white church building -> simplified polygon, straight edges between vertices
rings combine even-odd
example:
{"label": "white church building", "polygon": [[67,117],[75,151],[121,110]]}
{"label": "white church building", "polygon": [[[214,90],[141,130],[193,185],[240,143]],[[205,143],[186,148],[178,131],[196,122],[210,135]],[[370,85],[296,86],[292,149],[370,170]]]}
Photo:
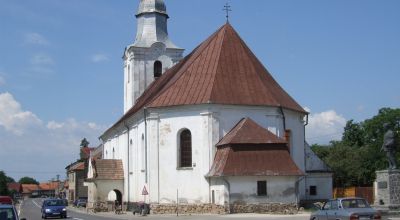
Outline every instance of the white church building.
{"label": "white church building", "polygon": [[137,14],[137,33],[135,42],[127,47],[124,54],[124,115],[111,127],[100,136],[103,146],[103,158],[90,160],[88,173],[89,201],[116,199],[125,204],[143,201],[152,204],[153,209],[161,213],[174,212],[176,204],[195,207],[193,212],[209,212],[209,206],[234,212],[259,211],[261,206],[268,211],[268,204],[296,207],[300,200],[329,199],[332,195],[332,175],[327,167],[311,151],[305,141],[305,131],[308,113],[278,84],[229,23],[225,24],[189,54],[183,58],[184,50],[173,43],[168,37],[167,24],[168,14],[163,0],[141,0]]}

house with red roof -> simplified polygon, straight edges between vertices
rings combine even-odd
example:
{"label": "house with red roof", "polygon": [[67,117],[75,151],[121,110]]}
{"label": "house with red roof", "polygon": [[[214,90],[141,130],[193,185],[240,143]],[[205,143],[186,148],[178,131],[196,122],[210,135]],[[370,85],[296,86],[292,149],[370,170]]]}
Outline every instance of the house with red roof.
{"label": "house with red roof", "polygon": [[[92,169],[88,177],[96,188],[98,199],[108,201],[119,200],[124,204],[142,201],[153,204],[153,213],[175,212],[175,204],[193,208],[186,212],[215,212],[282,211],[286,209],[295,211],[301,200],[330,198],[332,194],[332,176],[327,168],[314,163],[315,167],[306,164],[317,155],[309,153],[305,140],[308,112],[282,88],[228,21],[184,58],[182,49],[173,44],[168,35],[167,24],[168,14],[163,0],[141,0],[136,16],[138,27],[135,42],[127,47],[124,53],[124,115],[100,136],[103,145],[102,160],[91,160]],[[319,170],[311,175],[307,167]]]}
{"label": "house with red roof", "polygon": [[67,183],[68,189],[65,193],[66,194],[66,198],[71,202],[75,201],[76,199],[83,198],[87,198],[88,194],[88,191],[87,186],[83,185],[87,175],[87,169],[85,169],[85,162],[78,161],[76,162],[71,164],[66,167],[68,179],[66,185]]}

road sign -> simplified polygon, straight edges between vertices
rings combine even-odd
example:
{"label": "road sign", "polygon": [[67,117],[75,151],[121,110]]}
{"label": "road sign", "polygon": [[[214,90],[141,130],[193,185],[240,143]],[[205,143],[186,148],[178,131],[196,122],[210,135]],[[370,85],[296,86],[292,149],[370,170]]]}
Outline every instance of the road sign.
{"label": "road sign", "polygon": [[145,185],[142,191],[142,195],[148,195],[148,192]]}

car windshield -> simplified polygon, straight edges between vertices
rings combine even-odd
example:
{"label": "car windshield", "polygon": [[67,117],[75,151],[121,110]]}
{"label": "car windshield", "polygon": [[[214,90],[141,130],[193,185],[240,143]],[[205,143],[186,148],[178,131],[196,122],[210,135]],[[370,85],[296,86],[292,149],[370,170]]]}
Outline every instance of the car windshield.
{"label": "car windshield", "polygon": [[12,208],[0,208],[0,220],[16,220],[16,217]]}
{"label": "car windshield", "polygon": [[370,207],[367,202],[363,199],[344,199],[343,201],[342,199],[342,204],[343,208],[347,209],[352,208],[370,208]]}
{"label": "car windshield", "polygon": [[65,206],[65,202],[62,200],[49,200],[51,201],[46,201],[45,205],[48,206]]}

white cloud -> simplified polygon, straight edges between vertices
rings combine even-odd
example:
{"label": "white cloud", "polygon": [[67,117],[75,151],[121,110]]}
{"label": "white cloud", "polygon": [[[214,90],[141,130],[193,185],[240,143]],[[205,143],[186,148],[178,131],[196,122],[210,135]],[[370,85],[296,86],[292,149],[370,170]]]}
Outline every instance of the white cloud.
{"label": "white cloud", "polygon": [[[329,110],[323,112],[317,113],[313,113],[309,115],[309,123],[306,127],[306,140],[312,144],[314,143],[325,144],[329,143],[332,140],[340,140],[343,132],[343,129],[347,121],[343,116],[338,114],[333,110]],[[306,108],[305,109],[310,112],[310,109]]]}
{"label": "white cloud", "polygon": [[14,98],[10,93],[0,93],[0,126],[4,127],[8,131],[12,132],[17,135],[21,135],[24,134],[25,130],[32,127],[39,126],[42,122],[36,115],[31,112],[22,110],[20,105]]}
{"label": "white cloud", "polygon": [[[68,164],[77,160],[79,156],[79,148],[80,142],[84,137],[88,139],[90,143],[90,147],[95,147],[99,144],[98,137],[107,127],[92,122],[78,121],[72,118],[61,121],[51,120],[47,122],[42,122],[42,120],[30,111],[22,110],[21,106],[10,93],[0,93],[0,144],[1,148],[0,159],[2,163],[1,169],[5,170],[7,174],[17,179],[25,175],[32,175],[39,180],[45,181],[53,177],[57,174],[64,176],[65,171],[64,169]],[[44,162],[52,166],[43,166]],[[36,172],[33,174],[28,172],[24,173],[26,171]],[[9,173],[6,171],[14,171]]]}
{"label": "white cloud", "polygon": [[37,33],[27,33],[25,36],[25,42],[26,44],[41,45],[48,45],[49,43],[43,36]]}
{"label": "white cloud", "polygon": [[54,130],[63,128],[65,124],[64,123],[60,123],[53,121],[49,121],[51,122],[48,122],[46,127],[51,130]]}
{"label": "white cloud", "polygon": [[36,54],[32,57],[31,58],[30,63],[34,65],[50,65],[54,64],[52,57],[44,53],[40,53]]}
{"label": "white cloud", "polygon": [[107,55],[102,53],[98,53],[98,54],[93,55],[91,59],[93,63],[94,61],[95,63],[108,61],[109,59]]}

